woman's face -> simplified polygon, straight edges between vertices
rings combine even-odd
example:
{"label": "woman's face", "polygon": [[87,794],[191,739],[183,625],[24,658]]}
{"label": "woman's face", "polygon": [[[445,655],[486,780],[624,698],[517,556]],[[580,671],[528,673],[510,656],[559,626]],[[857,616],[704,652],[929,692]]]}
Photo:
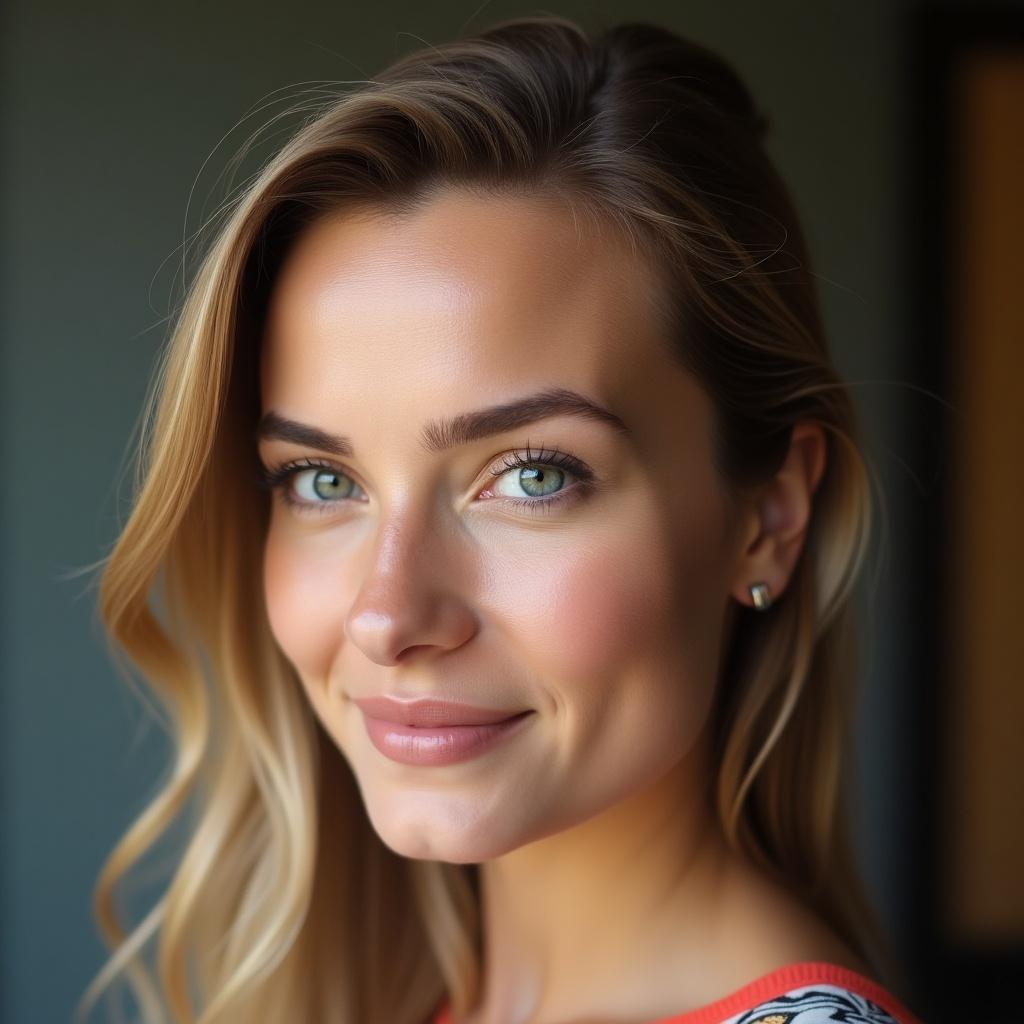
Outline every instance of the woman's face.
{"label": "woman's face", "polygon": [[[316,714],[351,766],[373,826],[387,846],[404,856],[479,863],[591,818],[682,765],[708,717],[731,592],[737,592],[737,541],[728,531],[724,491],[711,463],[712,405],[693,378],[669,359],[652,313],[653,283],[623,243],[579,228],[570,208],[538,199],[485,199],[450,190],[410,215],[345,212],[315,223],[289,255],[271,297],[262,360],[261,462],[272,471],[298,459],[297,473],[277,486],[265,549],[265,597],[273,635],[295,669]],[[384,695],[449,699],[487,708],[533,712],[475,756],[449,763],[403,763],[377,749],[356,699]],[[548,407],[544,416],[516,419],[515,408],[531,396],[554,391],[578,393],[617,416],[623,425]],[[461,431],[481,411],[499,405],[511,411],[489,423],[498,433]],[[280,427],[291,420],[340,439],[336,445]],[[444,741],[428,739],[418,745],[441,750]]]}

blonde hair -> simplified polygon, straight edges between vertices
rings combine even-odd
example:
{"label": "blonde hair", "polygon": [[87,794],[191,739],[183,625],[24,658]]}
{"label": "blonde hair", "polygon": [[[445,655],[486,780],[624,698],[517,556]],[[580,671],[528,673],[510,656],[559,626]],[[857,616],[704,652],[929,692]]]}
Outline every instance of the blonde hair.
{"label": "blonde hair", "polygon": [[[794,424],[807,419],[824,427],[828,455],[805,545],[789,586],[767,614],[741,607],[722,666],[714,717],[717,811],[726,838],[809,903],[855,949],[878,967],[878,933],[855,871],[845,825],[843,758],[855,666],[852,592],[867,549],[871,516],[869,474],[847,388],[831,365],[803,236],[790,197],[762,147],[766,124],[736,72],[710,51],[651,24],[622,24],[591,35],[562,17],[505,21],[476,36],[411,53],[359,88],[328,97],[225,208],[223,220],[192,281],[146,404],[133,507],[101,573],[99,609],[115,651],[124,651],[168,713],[176,745],[171,777],[111,852],[96,882],[94,912],[112,955],[83,997],[80,1014],[117,980],[127,981],[146,1022],[221,1024],[255,1020],[422,1024],[446,993],[458,1015],[474,1005],[481,977],[478,867],[404,859],[386,847],[370,826],[349,766],[316,720],[292,669],[272,639],[262,598],[261,557],[269,510],[254,486],[259,328],[276,270],[302,228],[323,213],[362,203],[399,212],[423,203],[442,185],[493,195],[553,196],[615,228],[662,276],[666,332],[674,357],[694,373],[714,401],[716,464],[731,495],[771,478],[785,456]],[[187,841],[163,895],[129,933],[114,908],[116,886],[179,818],[187,823]],[[156,938],[154,963],[146,963],[145,946]]]}

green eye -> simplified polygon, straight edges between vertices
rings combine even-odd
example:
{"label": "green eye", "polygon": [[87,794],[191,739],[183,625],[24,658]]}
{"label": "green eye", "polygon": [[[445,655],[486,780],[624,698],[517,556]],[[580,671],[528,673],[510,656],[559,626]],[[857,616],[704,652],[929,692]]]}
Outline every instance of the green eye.
{"label": "green eye", "polygon": [[526,465],[521,468],[514,467],[501,473],[501,478],[507,477],[530,496],[537,498],[546,498],[559,492],[566,478],[566,473],[557,467],[542,465]]}
{"label": "green eye", "polygon": [[348,475],[336,470],[322,467],[298,472],[293,475],[292,487],[301,500],[314,503],[348,498],[355,487],[354,481]]}
{"label": "green eye", "polygon": [[260,466],[258,472],[258,483],[261,488],[275,494],[279,493],[285,503],[300,513],[308,511],[319,512],[329,511],[334,506],[351,498],[358,487],[350,476],[335,467],[310,460],[299,460],[272,469]]}

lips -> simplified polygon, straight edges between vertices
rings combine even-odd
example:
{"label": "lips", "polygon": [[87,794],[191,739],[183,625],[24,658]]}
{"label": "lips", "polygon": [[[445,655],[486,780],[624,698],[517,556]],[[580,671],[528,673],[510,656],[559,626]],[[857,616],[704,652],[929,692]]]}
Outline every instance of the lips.
{"label": "lips", "polygon": [[[378,752],[393,762],[414,767],[442,767],[475,760],[511,741],[512,737],[523,733],[535,713],[531,710],[515,713],[438,700],[398,701],[386,698],[361,698],[354,702],[361,710],[367,736]],[[389,719],[372,716],[385,713]],[[403,718],[405,722],[396,722],[394,718]],[[408,724],[410,719],[422,724]]]}
{"label": "lips", "polygon": [[385,696],[354,698],[353,701],[367,717],[383,721],[411,727],[434,728],[450,726],[487,725],[502,722],[523,713],[523,709],[499,710],[470,705],[462,702],[425,698],[406,700]]}

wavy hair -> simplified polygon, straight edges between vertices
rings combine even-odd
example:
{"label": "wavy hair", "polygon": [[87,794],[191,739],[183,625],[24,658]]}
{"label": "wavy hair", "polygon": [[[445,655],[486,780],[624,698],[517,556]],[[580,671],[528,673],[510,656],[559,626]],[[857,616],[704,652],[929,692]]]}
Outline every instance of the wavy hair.
{"label": "wavy hair", "polygon": [[[662,277],[661,308],[674,358],[695,375],[714,403],[715,462],[730,496],[768,480],[782,464],[795,423],[811,420],[824,428],[828,452],[803,551],[787,588],[767,615],[740,608],[722,663],[713,714],[717,811],[726,839],[812,906],[856,951],[881,970],[879,930],[858,878],[847,833],[844,759],[856,661],[853,595],[870,537],[872,487],[852,400],[831,362],[805,243],[791,197],[763,147],[767,124],[744,83],[720,56],[659,26],[629,22],[589,33],[569,19],[549,16],[506,20],[476,35],[403,55],[376,78],[328,94],[223,207],[221,221],[188,286],[145,404],[131,511],[102,567],[98,608],[115,656],[126,655],[168,715],[175,744],[170,777],[112,850],[95,883],[94,914],[112,954],[79,1001],[79,1020],[116,982],[126,982],[146,1022],[221,1024],[259,1021],[422,1024],[446,995],[457,1015],[475,1005],[482,977],[478,866],[405,859],[387,848],[370,825],[350,768],[314,717],[292,667],[271,638],[259,574],[270,509],[254,481],[260,327],[276,272],[302,229],[326,212],[362,205],[392,211],[412,210],[442,187],[457,186],[486,196],[553,196],[618,233]],[[118,885],[179,819],[187,835],[163,893],[140,922],[126,928],[116,908]]]}

